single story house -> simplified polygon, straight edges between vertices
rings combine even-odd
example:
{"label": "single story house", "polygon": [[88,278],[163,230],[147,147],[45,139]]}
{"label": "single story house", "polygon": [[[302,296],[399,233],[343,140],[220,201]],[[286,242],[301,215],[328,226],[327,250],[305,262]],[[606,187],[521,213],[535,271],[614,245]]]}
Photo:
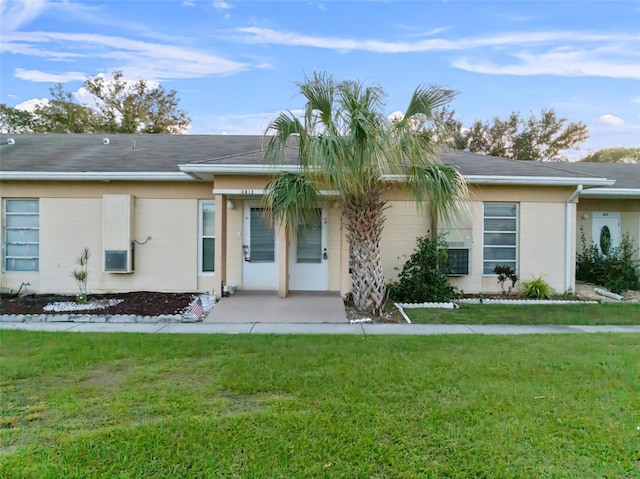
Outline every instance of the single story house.
{"label": "single story house", "polygon": [[[318,226],[289,238],[277,224],[273,229],[262,213],[261,197],[274,172],[298,170],[296,145],[288,146],[283,165],[268,165],[264,159],[266,140],[261,136],[206,135],[146,135],[86,134],[0,135],[0,198],[2,202],[2,264],[0,287],[16,289],[26,282],[32,292],[77,293],[76,283],[70,274],[83,247],[90,250],[88,289],[93,293],[143,290],[154,291],[213,291],[220,298],[225,284],[248,290],[272,290],[284,297],[291,291],[334,291],[345,295],[350,289],[349,254],[339,201],[328,193],[318,207],[322,214]],[[573,290],[578,226],[598,212],[618,211],[625,227],[638,230],[640,210],[637,197],[626,196],[626,187],[608,196],[624,178],[614,178],[612,171],[578,171],[554,164],[521,162],[457,151],[443,151],[440,160],[459,169],[469,183],[471,195],[466,214],[457,224],[443,225],[454,268],[451,283],[468,293],[500,291],[493,269],[496,264],[512,265],[522,280],[541,275],[558,291]],[[385,228],[381,246],[385,277],[391,281],[416,245],[416,238],[427,234],[431,220],[401,188],[389,189]],[[598,190],[607,197],[592,196]]]}

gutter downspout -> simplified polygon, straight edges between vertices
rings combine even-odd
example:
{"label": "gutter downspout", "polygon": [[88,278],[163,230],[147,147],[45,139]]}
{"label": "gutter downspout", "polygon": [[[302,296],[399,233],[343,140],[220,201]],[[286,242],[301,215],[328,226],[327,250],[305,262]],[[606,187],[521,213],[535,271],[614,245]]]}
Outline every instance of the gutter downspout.
{"label": "gutter downspout", "polygon": [[572,204],[583,190],[583,185],[580,184],[566,202],[566,215],[565,220],[566,224],[565,241],[565,292],[573,291],[572,284],[572,274],[573,228],[573,213]]}

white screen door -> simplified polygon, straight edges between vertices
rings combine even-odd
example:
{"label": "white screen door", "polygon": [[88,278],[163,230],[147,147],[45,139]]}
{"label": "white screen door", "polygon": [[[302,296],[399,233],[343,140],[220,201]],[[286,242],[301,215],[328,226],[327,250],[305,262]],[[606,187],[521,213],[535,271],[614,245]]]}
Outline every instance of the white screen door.
{"label": "white screen door", "polygon": [[278,274],[276,234],[264,214],[264,209],[254,202],[245,202],[243,216],[243,290],[278,290]]}
{"label": "white screen door", "polygon": [[325,209],[317,208],[317,219],[310,228],[298,229],[296,236],[291,242],[289,252],[289,289],[301,291],[328,291],[328,254],[327,241],[328,221]]}

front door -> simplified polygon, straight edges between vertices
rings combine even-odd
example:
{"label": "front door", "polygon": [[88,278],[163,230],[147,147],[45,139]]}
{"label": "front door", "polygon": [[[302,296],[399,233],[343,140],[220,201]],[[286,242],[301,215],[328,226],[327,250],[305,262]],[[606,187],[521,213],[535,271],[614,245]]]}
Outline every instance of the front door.
{"label": "front door", "polygon": [[311,228],[299,229],[289,245],[289,289],[295,291],[328,291],[328,249],[327,240],[328,220],[326,210],[318,207],[317,212],[317,220],[312,223]]}
{"label": "front door", "polygon": [[258,202],[245,201],[243,216],[243,290],[279,290],[278,274],[277,253],[276,234],[264,214],[264,210]]}
{"label": "front door", "polygon": [[620,243],[621,230],[620,225],[620,213],[614,212],[602,212],[598,213],[593,213],[592,220],[592,240],[603,254],[609,254],[613,248],[619,247]]}

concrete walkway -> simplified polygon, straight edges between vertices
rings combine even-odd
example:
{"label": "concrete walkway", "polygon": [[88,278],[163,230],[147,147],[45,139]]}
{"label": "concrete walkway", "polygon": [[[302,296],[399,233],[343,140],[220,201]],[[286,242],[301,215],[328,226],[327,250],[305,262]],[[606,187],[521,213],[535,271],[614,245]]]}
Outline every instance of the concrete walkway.
{"label": "concrete walkway", "polygon": [[248,318],[257,323],[346,323],[347,319],[343,300],[338,293],[318,292],[290,292],[286,298],[281,298],[274,292],[237,291],[233,296],[223,298],[217,303],[208,316],[204,319],[204,323],[246,323]]}
{"label": "concrete walkway", "polygon": [[506,335],[521,334],[561,334],[584,333],[640,333],[640,325],[626,326],[604,325],[599,326],[529,325],[452,325],[390,324],[300,323],[263,323],[259,322],[241,323],[115,323],[33,322],[10,323],[0,323],[0,330],[8,330],[90,332],[172,333],[201,334],[326,334],[377,335],[415,335],[460,334]]}

